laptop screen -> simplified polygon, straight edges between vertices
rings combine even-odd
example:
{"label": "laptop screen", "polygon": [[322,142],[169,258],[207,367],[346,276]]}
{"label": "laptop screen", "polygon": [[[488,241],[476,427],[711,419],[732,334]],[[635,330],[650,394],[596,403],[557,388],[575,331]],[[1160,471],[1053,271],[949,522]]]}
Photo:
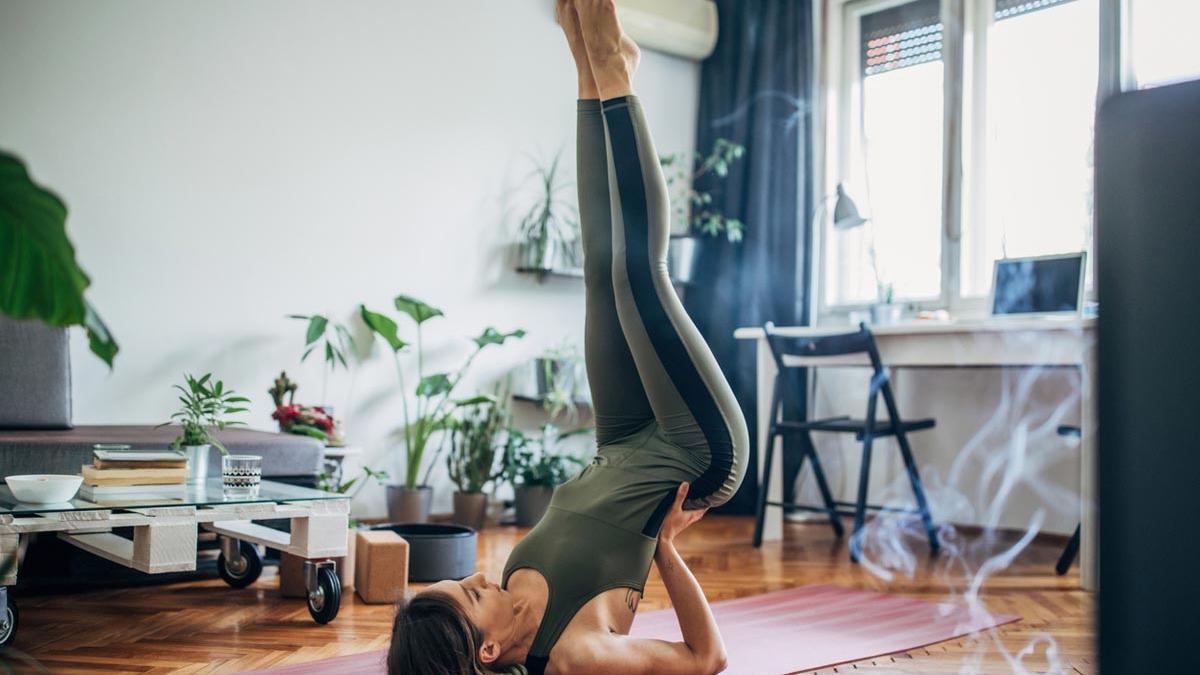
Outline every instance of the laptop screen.
{"label": "laptop screen", "polygon": [[996,261],[992,305],[992,315],[1036,314],[1078,312],[1081,295],[1080,291],[1083,278],[1084,253],[1036,258],[1010,258]]}

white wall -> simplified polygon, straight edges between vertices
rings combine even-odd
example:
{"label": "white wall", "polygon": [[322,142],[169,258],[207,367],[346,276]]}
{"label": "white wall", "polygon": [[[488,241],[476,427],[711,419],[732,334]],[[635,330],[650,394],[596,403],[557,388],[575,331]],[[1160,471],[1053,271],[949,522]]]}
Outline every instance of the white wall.
{"label": "white wall", "polygon": [[[361,301],[380,309],[401,291],[445,308],[449,319],[430,325],[436,367],[449,368],[468,350],[465,339],[486,325],[529,330],[525,343],[481,357],[474,382],[491,379],[563,338],[579,340],[583,324],[582,283],[569,278],[539,284],[510,270],[511,216],[524,205],[519,189],[531,168],[529,156],[548,158],[561,147],[573,168],[575,72],[549,0],[215,1],[110,0],[103,2],[0,0],[0,146],[25,158],[36,179],[60,193],[71,209],[67,227],[94,285],[90,295],[123,347],[112,374],[88,354],[78,334],[73,344],[76,423],[159,423],[172,409],[170,386],[185,372],[213,372],[253,399],[251,426],[272,428],[267,387],[282,368],[301,381],[300,401],[319,403],[320,369],[316,364],[298,365],[304,328],[284,314],[322,312],[345,316]],[[336,377],[326,398],[346,414],[350,439],[367,450],[368,462],[396,472],[395,447],[386,437],[399,418],[392,366],[378,357],[355,378]],[[637,82],[661,153],[692,151],[699,68],[697,64],[647,52]],[[356,509],[362,515],[382,514],[380,491],[364,492]]]}

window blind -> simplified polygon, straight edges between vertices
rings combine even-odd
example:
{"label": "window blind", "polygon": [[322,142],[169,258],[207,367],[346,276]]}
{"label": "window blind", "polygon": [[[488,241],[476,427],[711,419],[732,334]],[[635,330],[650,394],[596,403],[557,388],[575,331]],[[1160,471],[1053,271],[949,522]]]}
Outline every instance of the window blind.
{"label": "window blind", "polygon": [[1064,4],[1074,0],[995,0],[995,19],[1001,20],[1014,18],[1031,12]]}
{"label": "window blind", "polygon": [[917,0],[902,5],[862,15],[860,19],[861,59],[863,76],[869,76],[942,59],[942,27],[940,15],[940,0]]}

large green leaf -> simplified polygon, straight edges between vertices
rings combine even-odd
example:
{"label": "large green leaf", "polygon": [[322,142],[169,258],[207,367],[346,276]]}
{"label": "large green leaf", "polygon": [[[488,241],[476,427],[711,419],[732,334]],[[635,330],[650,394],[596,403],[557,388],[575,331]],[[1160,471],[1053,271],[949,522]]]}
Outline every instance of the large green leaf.
{"label": "large green leaf", "polygon": [[483,404],[495,405],[498,401],[496,396],[488,394],[481,394],[467,399],[453,400],[456,407],[465,407]]}
{"label": "large green leaf", "polygon": [[438,373],[426,376],[418,384],[416,393],[420,396],[429,397],[435,396],[449,392],[452,387],[452,383],[448,373]]}
{"label": "large green leaf", "polygon": [[86,313],[83,325],[88,339],[90,350],[111,368],[115,357],[119,349],[107,326],[91,304],[85,300]]}
{"label": "large green leaf", "polygon": [[360,304],[360,313],[364,322],[371,331],[381,337],[391,348],[395,352],[401,351],[407,344],[398,335],[398,326],[393,320],[385,315],[371,311],[364,306]]}
{"label": "large green leaf", "polygon": [[479,337],[473,339],[478,348],[482,348],[489,345],[500,345],[510,338],[522,338],[525,334],[525,330],[519,329],[506,333],[502,333],[491,327],[486,327]]}
{"label": "large green leaf", "polygon": [[96,311],[85,301],[84,294],[91,282],[77,263],[74,249],[66,233],[67,207],[56,195],[32,181],[23,163],[11,154],[0,152],[0,313],[19,319],[37,319],[54,326],[83,326],[87,332],[91,350],[111,367],[119,347]]}
{"label": "large green leaf", "polygon": [[438,309],[410,296],[401,295],[396,297],[394,301],[396,309],[408,315],[418,324],[420,324],[432,318],[439,316],[444,316],[442,310]]}
{"label": "large green leaf", "polygon": [[325,316],[319,315],[313,315],[309,317],[302,317],[297,315],[292,318],[302,319],[301,318],[308,320],[308,325],[306,331],[305,343],[307,347],[318,341],[324,334],[329,321]]}

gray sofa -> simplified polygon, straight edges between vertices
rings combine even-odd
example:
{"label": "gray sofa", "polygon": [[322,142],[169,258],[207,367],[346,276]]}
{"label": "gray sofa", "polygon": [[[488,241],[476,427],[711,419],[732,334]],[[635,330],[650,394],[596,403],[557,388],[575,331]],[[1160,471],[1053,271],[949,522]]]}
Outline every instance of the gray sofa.
{"label": "gray sofa", "polygon": [[[0,315],[0,476],[33,473],[79,473],[81,465],[90,463],[93,443],[126,443],[136,448],[164,448],[178,435],[178,428],[139,425],[72,426],[70,361],[67,331],[34,321],[16,321]],[[219,437],[232,453],[263,456],[263,474],[265,478],[310,486],[322,470],[323,443],[310,437],[242,429],[231,429],[218,433]],[[209,474],[220,475],[220,456],[214,450],[209,462]]]}

